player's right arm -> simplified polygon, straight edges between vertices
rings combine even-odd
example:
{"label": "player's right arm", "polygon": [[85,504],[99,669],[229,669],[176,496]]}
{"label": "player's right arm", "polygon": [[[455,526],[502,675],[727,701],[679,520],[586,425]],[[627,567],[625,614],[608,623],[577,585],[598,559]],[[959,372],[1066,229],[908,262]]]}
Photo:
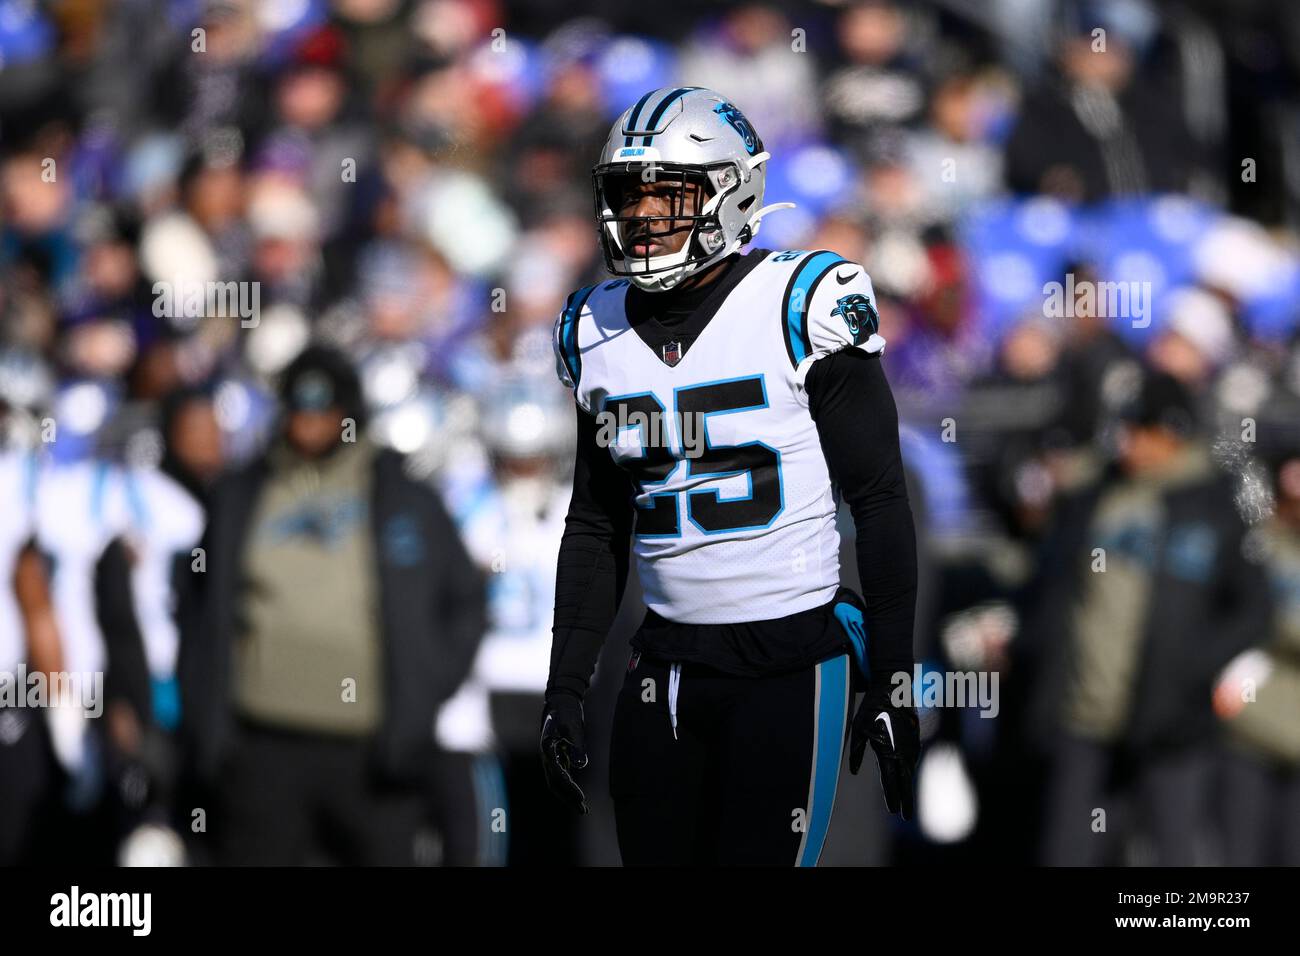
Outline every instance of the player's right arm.
{"label": "player's right arm", "polygon": [[606,448],[599,446],[597,420],[579,408],[577,414],[578,443],[571,500],[558,558],[552,653],[547,698],[566,694],[580,699],[586,695],[601,646],[614,620],[626,584],[633,519],[632,505],[633,491],[629,476],[616,464]]}
{"label": "player's right arm", "polygon": [[[577,444],[571,501],[558,555],[552,649],[541,736],[542,759],[549,786],[558,797],[585,813],[585,798],[570,773],[587,765],[582,706],[601,649],[615,617],[625,588],[633,520],[633,491],[630,479],[598,440],[599,431],[595,416],[576,404]],[[576,392],[581,365],[575,360],[576,330],[566,330],[565,323],[578,320],[566,310],[557,321],[556,341],[557,363],[561,381]]]}

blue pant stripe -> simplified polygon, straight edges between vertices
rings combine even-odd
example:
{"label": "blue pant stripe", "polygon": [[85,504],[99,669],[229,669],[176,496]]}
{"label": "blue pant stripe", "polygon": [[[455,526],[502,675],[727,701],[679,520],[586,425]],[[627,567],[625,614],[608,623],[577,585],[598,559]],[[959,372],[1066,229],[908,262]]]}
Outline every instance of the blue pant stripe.
{"label": "blue pant stripe", "polygon": [[797,865],[804,867],[816,866],[829,828],[838,781],[849,700],[849,659],[847,654],[817,664],[818,689],[810,806],[807,815],[807,832]]}

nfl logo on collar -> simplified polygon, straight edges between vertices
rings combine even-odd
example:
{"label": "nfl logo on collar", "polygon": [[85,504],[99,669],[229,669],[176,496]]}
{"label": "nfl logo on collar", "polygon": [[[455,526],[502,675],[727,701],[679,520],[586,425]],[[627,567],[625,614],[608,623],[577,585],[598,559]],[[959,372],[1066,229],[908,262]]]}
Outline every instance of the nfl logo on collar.
{"label": "nfl logo on collar", "polygon": [[676,341],[672,341],[664,344],[662,348],[662,357],[664,362],[671,367],[675,366],[680,360],[682,356],[680,343]]}

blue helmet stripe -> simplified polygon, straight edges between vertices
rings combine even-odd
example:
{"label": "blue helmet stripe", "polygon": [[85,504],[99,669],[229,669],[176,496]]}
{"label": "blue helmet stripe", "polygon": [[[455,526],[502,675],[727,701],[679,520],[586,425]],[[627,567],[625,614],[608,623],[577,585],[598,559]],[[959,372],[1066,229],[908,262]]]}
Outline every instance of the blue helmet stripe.
{"label": "blue helmet stripe", "polygon": [[[651,130],[656,129],[659,122],[670,105],[687,93],[700,88],[694,87],[684,87],[672,91],[656,106],[647,123],[647,128]],[[652,133],[643,138],[643,145],[648,146],[652,143],[654,134]]]}
{"label": "blue helmet stripe", "polygon": [[[651,90],[645,94],[637,103],[630,116],[625,128],[627,130],[635,130],[641,113],[646,103],[655,91]],[[629,135],[625,137],[625,146],[631,146],[633,137]]]}

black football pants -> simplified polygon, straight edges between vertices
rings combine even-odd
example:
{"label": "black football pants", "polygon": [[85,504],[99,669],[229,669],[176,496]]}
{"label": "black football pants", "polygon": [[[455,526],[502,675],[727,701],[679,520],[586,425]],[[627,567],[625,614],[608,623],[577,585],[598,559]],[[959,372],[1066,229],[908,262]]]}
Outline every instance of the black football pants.
{"label": "black football pants", "polygon": [[625,865],[816,865],[830,822],[850,706],[850,658],[844,654],[801,670],[769,677],[736,677],[691,662],[678,665],[633,654],[616,706],[610,755],[610,790],[614,801],[620,851]]}

